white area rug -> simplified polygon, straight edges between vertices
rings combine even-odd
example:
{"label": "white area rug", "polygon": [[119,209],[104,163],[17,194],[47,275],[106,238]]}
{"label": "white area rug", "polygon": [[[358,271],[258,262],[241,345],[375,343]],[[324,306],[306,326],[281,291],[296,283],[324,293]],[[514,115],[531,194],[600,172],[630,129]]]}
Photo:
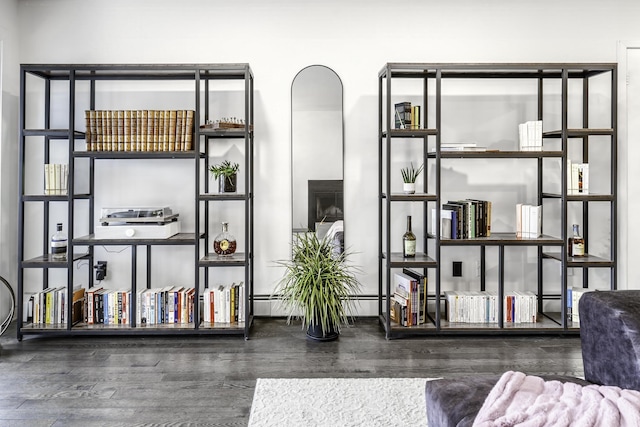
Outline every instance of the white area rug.
{"label": "white area rug", "polygon": [[424,386],[428,378],[361,378],[357,379],[341,378],[295,379],[267,379],[259,378],[257,382],[250,414],[249,427],[265,427],[269,426],[288,427],[339,426],[427,426]]}

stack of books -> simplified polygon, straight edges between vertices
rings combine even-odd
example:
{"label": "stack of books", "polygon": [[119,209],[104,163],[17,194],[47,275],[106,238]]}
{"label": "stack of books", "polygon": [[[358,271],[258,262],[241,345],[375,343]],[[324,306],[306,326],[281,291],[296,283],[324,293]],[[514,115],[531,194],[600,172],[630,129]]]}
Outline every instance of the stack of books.
{"label": "stack of books", "polygon": [[45,191],[45,195],[66,195],[68,187],[68,164],[44,164]]}
{"label": "stack of books", "polygon": [[[479,146],[474,142],[450,142],[448,143],[441,143],[440,148],[442,152],[450,152],[469,151],[473,151],[482,152],[487,151],[487,148],[483,146]],[[432,153],[436,151],[435,146],[431,149]]]}
{"label": "stack of books", "polygon": [[[491,221],[492,201],[469,199],[450,201],[442,205],[440,212],[440,237],[443,239],[470,239],[491,236]],[[432,211],[432,229],[435,234],[436,229],[436,213],[435,208]]]}
{"label": "stack of books", "polygon": [[567,175],[568,189],[570,194],[574,194],[578,193],[587,194],[589,193],[589,163],[572,163],[570,159],[567,159]]}
{"label": "stack of books", "polygon": [[[454,323],[497,323],[499,318],[497,293],[488,291],[445,291],[445,316],[448,321]],[[536,295],[531,291],[522,292],[514,291],[504,295],[503,306],[503,320],[508,323],[533,323],[537,321],[537,302]]]}
{"label": "stack of books", "polygon": [[426,276],[420,274],[410,269],[404,269],[402,273],[398,273],[394,274],[395,286],[394,294],[391,298],[391,302],[390,319],[394,322],[401,326],[417,326],[426,322],[427,296]]}
{"label": "stack of books", "polygon": [[209,323],[211,327],[216,323],[222,323],[231,324],[244,322],[245,310],[244,306],[245,294],[244,284],[241,281],[239,284],[233,283],[230,285],[221,285],[216,288],[210,289],[206,289],[203,293],[203,297],[201,313],[202,321]]}
{"label": "stack of books", "polygon": [[516,237],[523,238],[537,238],[541,236],[542,206],[536,206],[524,204],[516,204]]}
{"label": "stack of books", "polygon": [[521,151],[542,151],[542,123],[541,119],[536,121],[528,121],[518,125],[519,134],[519,146]]}
{"label": "stack of books", "polygon": [[188,151],[193,150],[193,132],[195,111],[191,110],[86,110],[85,114],[87,151]]}
{"label": "stack of books", "polygon": [[418,105],[412,105],[411,102],[402,102],[394,104],[395,110],[395,129],[421,129],[421,107]]}
{"label": "stack of books", "polygon": [[568,321],[575,322],[578,326],[580,325],[579,306],[579,301],[583,294],[590,290],[580,287],[572,287],[567,289],[567,309],[566,313]]}

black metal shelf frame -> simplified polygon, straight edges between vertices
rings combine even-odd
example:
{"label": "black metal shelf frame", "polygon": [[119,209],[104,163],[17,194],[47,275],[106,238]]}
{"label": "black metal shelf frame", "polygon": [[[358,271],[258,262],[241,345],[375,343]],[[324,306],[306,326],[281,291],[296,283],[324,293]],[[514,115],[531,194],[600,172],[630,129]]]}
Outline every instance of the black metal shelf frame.
{"label": "black metal shelf frame", "polygon": [[[253,74],[248,64],[22,64],[20,75],[20,132],[19,227],[20,237],[18,243],[19,262],[18,277],[17,338],[27,334],[77,335],[112,334],[118,335],[139,334],[171,334],[242,335],[247,339],[253,319],[253,125],[254,121],[253,98]],[[204,288],[208,287],[209,267],[228,266],[242,267],[244,271],[245,295],[245,318],[237,324],[201,327],[200,322],[184,327],[153,327],[135,325],[135,317],[130,327],[97,327],[93,325],[36,325],[23,323],[24,269],[33,268],[43,270],[42,290],[49,287],[48,269],[67,269],[67,292],[66,319],[72,319],[72,296],[75,262],[86,259],[93,266],[93,248],[97,246],[124,245],[131,247],[131,279],[132,307],[136,306],[136,271],[138,247],[147,249],[147,289],[151,281],[151,254],[153,246],[185,245],[194,247],[195,297],[194,318],[199,319],[200,273],[204,268]],[[94,181],[96,162],[102,159],[126,160],[137,159],[181,159],[194,161],[195,192],[194,197],[196,233],[182,233],[167,239],[96,239],[93,235],[74,237],[74,200],[88,200],[89,229],[94,230]],[[82,81],[89,81],[89,108],[94,110],[96,102],[96,82],[116,80],[129,81],[190,81],[194,83],[194,150],[185,152],[102,152],[75,150],[75,141],[85,139],[85,133],[78,129],[84,124],[75,122],[76,104],[76,83]],[[244,202],[246,238],[245,242],[246,254],[238,254],[233,261],[217,262],[208,259],[202,250],[208,246],[208,227],[209,201],[239,200]],[[25,194],[25,166],[30,145],[37,139],[44,140],[44,164],[49,161],[51,140],[66,140],[68,149],[69,175],[69,195],[51,195]],[[202,179],[203,174],[208,174],[208,141],[222,138],[244,140],[246,194],[229,196],[208,194],[208,179]],[[216,80],[235,80],[244,82],[244,104],[246,129],[242,131],[226,131],[203,129],[198,126],[209,118],[209,110],[210,82]],[[83,249],[87,252],[76,253],[69,261],[53,261],[48,254],[48,242],[50,231],[48,226],[49,206],[52,202],[68,204],[69,246],[71,254]],[[25,203],[43,203],[42,255],[25,260]],[[43,82],[44,118],[43,128],[31,129],[26,127],[27,76],[34,76]],[[51,83],[57,81],[67,82],[69,87],[68,129],[50,128],[52,110]],[[75,194],[74,171],[75,159],[88,159],[90,194]],[[93,288],[93,276],[89,268],[88,286]],[[204,217],[201,218],[200,205],[205,202]],[[204,96],[204,112],[201,107],[201,96]],[[204,150],[198,150],[202,141]]]}
{"label": "black metal shelf frame", "polygon": [[[379,318],[388,338],[416,335],[463,334],[579,334],[579,328],[567,319],[567,270],[571,268],[610,268],[610,289],[616,289],[617,186],[616,181],[617,159],[617,65],[612,63],[507,63],[503,64],[409,63],[388,63],[378,72],[379,188],[379,241],[381,245],[379,260]],[[402,258],[402,254],[391,254],[391,222],[393,201],[423,203],[424,230],[427,230],[427,203],[435,203],[436,224],[440,222],[442,160],[450,159],[500,159],[532,159],[537,162],[537,201],[541,206],[544,200],[559,200],[561,205],[561,230],[554,230],[560,237],[544,236],[537,239],[518,239],[514,233],[492,233],[492,237],[466,240],[441,239],[440,230],[436,227],[435,236],[425,232],[424,241],[425,252],[428,248],[427,239],[435,241],[433,253],[425,253],[414,259]],[[543,120],[543,81],[550,79],[560,80],[561,89],[561,130],[543,132],[543,138],[561,139],[561,149],[554,151],[441,151],[442,93],[442,82],[448,79],[532,79],[537,82],[538,119]],[[551,327],[536,324],[512,326],[505,323],[502,318],[497,324],[477,325],[453,325],[444,320],[441,311],[443,296],[441,281],[441,248],[447,246],[475,246],[479,247],[481,268],[480,289],[485,290],[485,269],[486,247],[498,247],[498,297],[501,314],[504,294],[504,252],[506,247],[516,245],[538,247],[537,277],[538,310],[544,317],[543,322],[552,322]],[[431,323],[412,327],[395,326],[390,320],[391,268],[420,267],[426,276],[429,268],[435,271],[435,312],[430,314]],[[583,161],[588,162],[589,138],[595,136],[609,137],[611,153],[610,177],[611,187],[608,194],[575,194],[567,191],[567,171],[568,139],[578,139],[582,146]],[[422,140],[424,160],[432,162],[435,194],[425,195],[391,195],[391,158],[393,139],[412,138]],[[609,203],[611,217],[610,226],[611,252],[607,259],[591,255],[570,258],[567,254],[567,210],[570,203],[582,204],[583,238],[589,243],[589,205],[592,201]],[[422,99],[425,129],[398,130],[392,128],[394,124],[391,83],[393,79],[419,79],[423,82]],[[589,81],[593,76],[610,75],[611,128],[589,128]],[[559,313],[544,313],[543,301],[549,298],[544,292],[542,260],[551,260],[561,264],[561,295],[557,296],[562,307]],[[568,83],[571,79],[582,81],[582,128],[568,128]],[[543,192],[542,187],[543,161],[549,158],[562,159],[562,180],[560,193]],[[434,97],[433,123],[428,123],[428,97]],[[589,288],[588,274],[583,274],[583,288]],[[428,151],[429,137],[435,143],[433,151]],[[422,178],[425,190],[429,173],[425,173]]]}

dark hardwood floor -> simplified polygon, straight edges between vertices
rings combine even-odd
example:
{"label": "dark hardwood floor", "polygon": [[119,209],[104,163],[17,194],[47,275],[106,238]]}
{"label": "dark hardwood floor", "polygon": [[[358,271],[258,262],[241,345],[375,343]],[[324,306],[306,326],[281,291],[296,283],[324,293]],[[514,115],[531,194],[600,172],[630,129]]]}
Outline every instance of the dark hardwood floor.
{"label": "dark hardwood floor", "polygon": [[579,337],[447,337],[386,340],[375,319],[361,318],[351,327],[345,329],[337,342],[320,343],[308,341],[299,325],[286,325],[285,319],[256,319],[249,341],[238,337],[92,337],[56,338],[27,336],[20,343],[16,340],[15,329],[9,329],[0,339],[0,426],[133,426],[137,425],[188,426],[247,426],[256,378],[333,377],[449,377],[502,373],[506,370],[519,370],[532,374],[559,374],[583,376]]}

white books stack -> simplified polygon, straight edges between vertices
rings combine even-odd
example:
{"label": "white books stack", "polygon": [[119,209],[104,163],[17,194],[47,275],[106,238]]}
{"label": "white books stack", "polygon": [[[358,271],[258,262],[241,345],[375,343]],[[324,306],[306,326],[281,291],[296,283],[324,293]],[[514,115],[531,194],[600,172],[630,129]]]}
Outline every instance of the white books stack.
{"label": "white books stack", "polygon": [[567,188],[570,194],[574,194],[578,193],[587,194],[589,193],[589,163],[574,163],[569,159],[567,159]]}
{"label": "white books stack", "polygon": [[[452,142],[448,143],[441,143],[440,146],[441,151],[446,152],[469,151],[479,151],[481,152],[486,151],[486,147],[478,146],[476,142]],[[434,152],[437,150],[433,147],[430,151]]]}
{"label": "white books stack", "polygon": [[579,306],[579,301],[583,294],[589,290],[584,288],[578,287],[567,288],[567,320],[577,323],[577,327],[580,325]]}
{"label": "white books stack", "polygon": [[516,204],[516,237],[523,238],[537,238],[541,235],[542,207],[524,204]]}
{"label": "white books stack", "polygon": [[67,195],[68,179],[68,164],[44,164],[44,179],[45,195]]}
{"label": "white books stack", "polygon": [[542,123],[541,119],[536,121],[528,121],[518,125],[519,136],[519,146],[521,151],[542,151]]}

